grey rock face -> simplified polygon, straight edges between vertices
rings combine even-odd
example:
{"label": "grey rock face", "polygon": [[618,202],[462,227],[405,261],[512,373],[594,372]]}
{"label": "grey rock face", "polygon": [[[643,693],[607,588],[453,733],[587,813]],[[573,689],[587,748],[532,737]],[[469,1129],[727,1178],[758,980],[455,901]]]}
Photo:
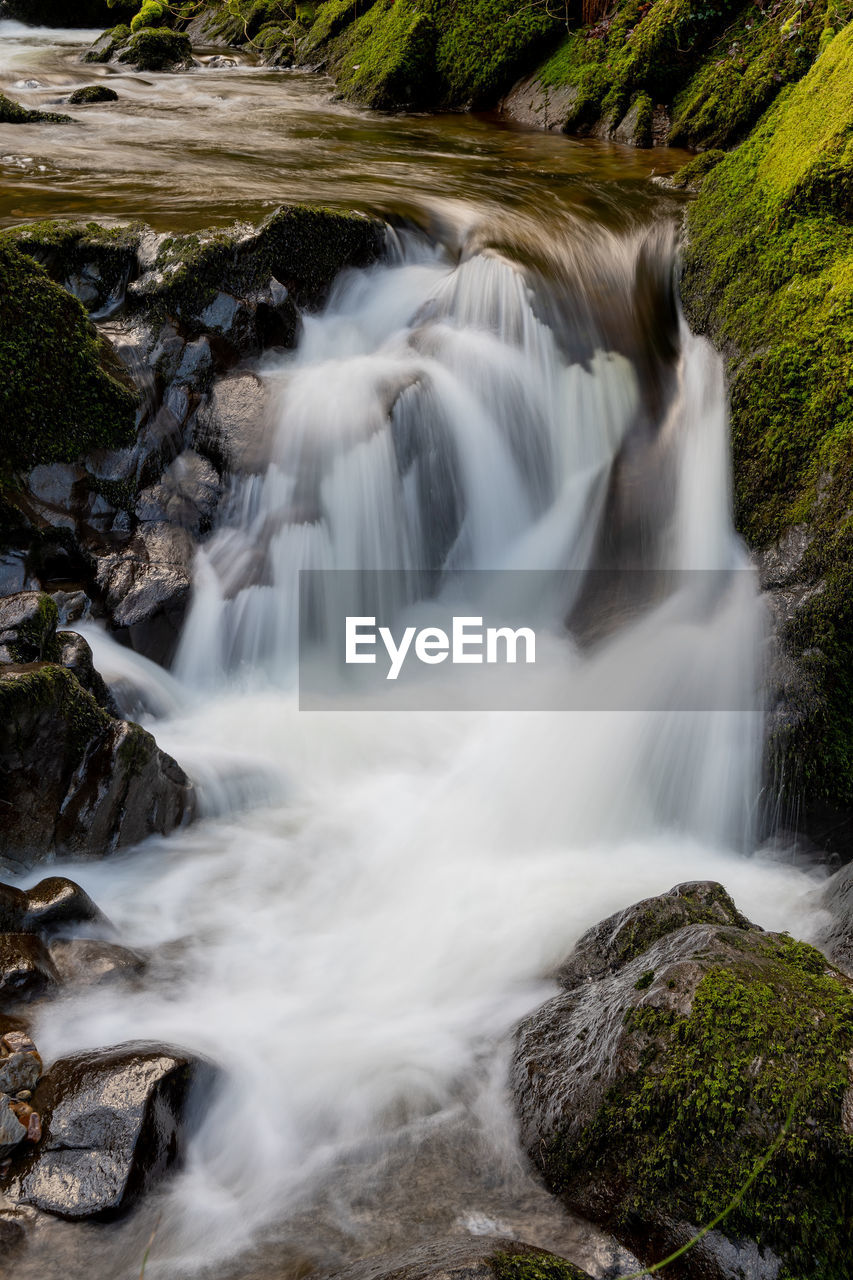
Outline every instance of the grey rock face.
{"label": "grey rock face", "polygon": [[5,933],[0,935],[0,1009],[6,1009],[19,1002],[25,1002],[42,995],[59,981],[59,976],[44,943],[36,935]]}
{"label": "grey rock face", "polygon": [[258,472],[264,469],[269,457],[268,423],[269,393],[264,383],[253,373],[241,373],[217,383],[208,399],[200,406],[193,434],[193,446],[212,458],[226,472]]}
{"label": "grey rock face", "polygon": [[0,662],[24,663],[44,660],[54,654],[58,614],[55,604],[43,593],[33,591],[20,593],[0,600]]}

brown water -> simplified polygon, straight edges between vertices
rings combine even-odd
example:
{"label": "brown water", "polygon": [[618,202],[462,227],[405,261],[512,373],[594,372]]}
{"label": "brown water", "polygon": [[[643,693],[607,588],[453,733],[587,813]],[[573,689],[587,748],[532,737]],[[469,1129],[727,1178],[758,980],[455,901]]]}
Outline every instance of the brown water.
{"label": "brown water", "polygon": [[[379,115],[333,99],[333,84],[322,75],[264,68],[226,50],[240,65],[222,68],[209,65],[220,49],[206,51],[202,66],[187,73],[153,75],[79,63],[80,54],[98,33],[46,31],[0,21],[0,88],[29,108],[59,110],[73,117],[73,125],[0,125],[0,225],[51,217],[141,219],[161,230],[187,230],[239,220],[256,221],[282,202],[307,201],[381,212],[417,213],[425,208],[456,218],[462,207],[551,214],[569,211],[616,226],[660,208],[662,195],[648,177],[672,173],[685,159],[685,153],[663,149],[647,151],[519,128],[487,115]],[[102,80],[120,94],[117,104],[74,107],[65,102],[72,89]]]}

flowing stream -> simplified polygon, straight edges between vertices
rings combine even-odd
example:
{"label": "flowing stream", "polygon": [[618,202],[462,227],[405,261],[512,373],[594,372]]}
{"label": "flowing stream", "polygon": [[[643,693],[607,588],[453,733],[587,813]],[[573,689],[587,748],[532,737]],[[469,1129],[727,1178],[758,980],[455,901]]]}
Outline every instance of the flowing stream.
{"label": "flowing stream", "polygon": [[[501,1232],[568,1253],[600,1276],[619,1274],[620,1258],[541,1192],[518,1153],[503,1076],[512,1025],[551,992],[548,975],[583,930],[617,908],[691,878],[722,879],[742,909],[764,926],[809,932],[808,875],[760,849],[762,607],[747,556],[731,526],[727,396],[720,358],[686,329],[672,300],[677,206],[646,177],[680,159],[511,130],[483,118],[377,120],[330,100],[324,81],[245,66],[167,77],[112,76],[125,99],[118,119],[92,107],[61,154],[58,128],[37,128],[1,158],[10,179],[0,209],[6,222],[47,213],[140,214],[161,227],[256,215],[286,194],[414,215],[375,268],[342,276],[323,314],[308,318],[298,351],[262,362],[273,397],[260,473],[234,476],[217,527],[199,552],[194,596],[174,670],[169,675],[88,628],[98,666],[120,692],[144,696],[153,732],[197,781],[205,816],[190,828],[103,863],[63,867],[103,906],[127,944],[151,949],[151,969],[136,989],[101,989],[51,1005],[35,1030],[44,1056],[147,1037],[203,1051],[224,1067],[224,1083],[179,1175],[122,1226],[49,1226],[17,1275],[136,1277],[150,1239],[146,1277],[299,1275],[438,1236]],[[451,570],[571,571],[588,635],[554,624],[542,652],[542,681],[587,692],[591,707],[580,711],[388,710],[376,696],[361,706],[300,712],[293,679],[299,569],[406,570],[402,614]],[[70,57],[82,36],[34,36],[2,23],[1,83],[32,106],[90,78]],[[595,591],[598,570],[678,571],[663,594],[612,614]],[[257,116],[258,130],[225,125],[227,102]],[[434,686],[455,706],[452,674]]]}

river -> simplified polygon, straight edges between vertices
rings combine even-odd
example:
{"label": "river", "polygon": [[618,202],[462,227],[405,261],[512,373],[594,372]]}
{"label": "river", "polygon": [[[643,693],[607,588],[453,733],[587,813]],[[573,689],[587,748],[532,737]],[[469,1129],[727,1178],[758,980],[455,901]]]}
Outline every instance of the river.
{"label": "river", "polygon": [[[762,607],[746,553],[732,528],[726,387],[720,360],[669,305],[679,201],[648,179],[674,170],[684,157],[524,131],[487,117],[379,117],[335,101],[324,78],[239,64],[159,77],[81,67],[75,59],[86,33],[37,33],[0,23],[0,86],[29,106],[46,106],[106,73],[121,103],[73,110],[73,126],[0,127],[0,223],[50,216],[143,219],[161,231],[256,219],[283,201],[310,200],[394,216],[387,261],[341,280],[323,314],[309,318],[297,351],[262,361],[276,403],[264,473],[234,477],[218,526],[199,553],[195,594],[174,671],[168,675],[88,628],[98,666],[119,688],[136,687],[158,711],[145,721],[198,783],[205,816],[189,829],[101,863],[64,867],[103,907],[128,945],[152,949],[147,977],[134,989],[101,989],[52,1004],[35,1029],[44,1056],[145,1037],[207,1053],[224,1068],[224,1083],[179,1175],[122,1226],[49,1224],[16,1269],[17,1276],[137,1277],[149,1244],[146,1278],[299,1276],[440,1236],[505,1232],[570,1255],[602,1278],[631,1263],[566,1215],[532,1180],[518,1151],[503,1077],[512,1025],[553,990],[548,976],[582,931],[615,909],[688,879],[719,878],[757,923],[809,935],[811,877],[760,842]],[[299,569],[571,571],[581,581],[612,567],[677,572],[663,599],[610,625],[598,645],[574,647],[557,629],[544,660],[547,676],[599,694],[587,711],[390,710],[374,697],[361,709],[299,710],[289,652]]]}

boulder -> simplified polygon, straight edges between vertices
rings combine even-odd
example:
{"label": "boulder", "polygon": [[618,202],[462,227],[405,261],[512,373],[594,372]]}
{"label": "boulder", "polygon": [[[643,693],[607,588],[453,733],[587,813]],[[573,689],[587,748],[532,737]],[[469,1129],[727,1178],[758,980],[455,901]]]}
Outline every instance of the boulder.
{"label": "boulder", "polygon": [[45,994],[48,990],[59,982],[59,975],[44,943],[37,935],[29,934],[3,933],[0,937],[0,1009],[5,1009],[20,1002],[25,1002]]}
{"label": "boulder", "polygon": [[783,1273],[841,1280],[847,1275],[847,1228],[853,1203],[853,985],[814,948],[749,924],[718,884],[686,884],[616,915],[586,934],[558,973],[563,991],[518,1027],[511,1075],[524,1146],[550,1188],[573,1210],[606,1228],[648,1264],[666,1257],[727,1209],[720,1225],[666,1271],[685,1280],[767,1280]]}
{"label": "boulder", "polygon": [[19,933],[35,933],[48,938],[61,931],[68,931],[83,925],[94,925],[109,928],[109,922],[85,891],[74,882],[63,877],[48,877],[26,891],[0,883],[0,931]]}
{"label": "boulder", "polygon": [[106,603],[115,629],[125,632],[133,648],[163,665],[169,662],[176,648],[190,593],[195,543],[189,531],[164,521],[142,524],[130,543],[120,552],[102,559],[99,566],[99,585],[106,591]]}
{"label": "boulder", "polygon": [[70,105],[86,105],[117,101],[119,96],[116,92],[105,85],[92,85],[79,88],[71,93],[68,99]]}
{"label": "boulder", "polygon": [[0,599],[0,663],[25,663],[58,658],[59,648],[56,639],[58,616],[57,607],[49,595],[35,591],[20,593]]}
{"label": "boulder", "polygon": [[195,536],[209,531],[221,494],[220,477],[210,461],[192,450],[186,450],[168,467],[158,483],[142,491],[136,503],[136,517],[143,523],[167,522],[185,528]]}
{"label": "boulder", "polygon": [[124,44],[110,53],[120,62],[132,64],[136,70],[153,72],[185,70],[194,65],[190,39],[185,33],[163,28],[144,28],[132,33]]}
{"label": "boulder", "polygon": [[79,682],[95,699],[98,704],[112,714],[116,713],[115,703],[103,679],[95,668],[91,647],[83,637],[74,632],[58,632],[56,638],[58,649],[58,659],[61,665],[75,676]]}
{"label": "boulder", "polygon": [[80,938],[72,939],[57,939],[49,944],[49,953],[61,980],[66,985],[91,986],[120,981],[137,976],[143,972],[146,966],[145,958],[137,952],[113,943]]}
{"label": "boulder", "polygon": [[215,1077],[211,1064],[182,1050],[140,1042],[64,1058],[55,1063],[41,1080],[33,1096],[33,1108],[42,1118],[43,1135],[38,1147],[15,1157],[3,1190],[13,1200],[68,1219],[112,1218],[128,1209],[182,1159],[188,1135],[201,1114]]}
{"label": "boulder", "polygon": [[138,725],[110,716],[69,671],[52,663],[5,669],[0,679],[0,856],[28,866],[59,854],[100,857],[116,848],[133,844],[154,833],[165,834],[189,817],[193,808],[192,787],[178,764],[159,749],[153,737]]}
{"label": "boulder", "polygon": [[26,1125],[22,1123],[13,1107],[12,1100],[4,1094],[0,1093],[0,1161],[11,1154],[27,1137],[28,1129]]}
{"label": "boulder", "polygon": [[70,116],[59,114],[27,109],[4,94],[0,92],[0,124],[64,123],[71,123]]}

